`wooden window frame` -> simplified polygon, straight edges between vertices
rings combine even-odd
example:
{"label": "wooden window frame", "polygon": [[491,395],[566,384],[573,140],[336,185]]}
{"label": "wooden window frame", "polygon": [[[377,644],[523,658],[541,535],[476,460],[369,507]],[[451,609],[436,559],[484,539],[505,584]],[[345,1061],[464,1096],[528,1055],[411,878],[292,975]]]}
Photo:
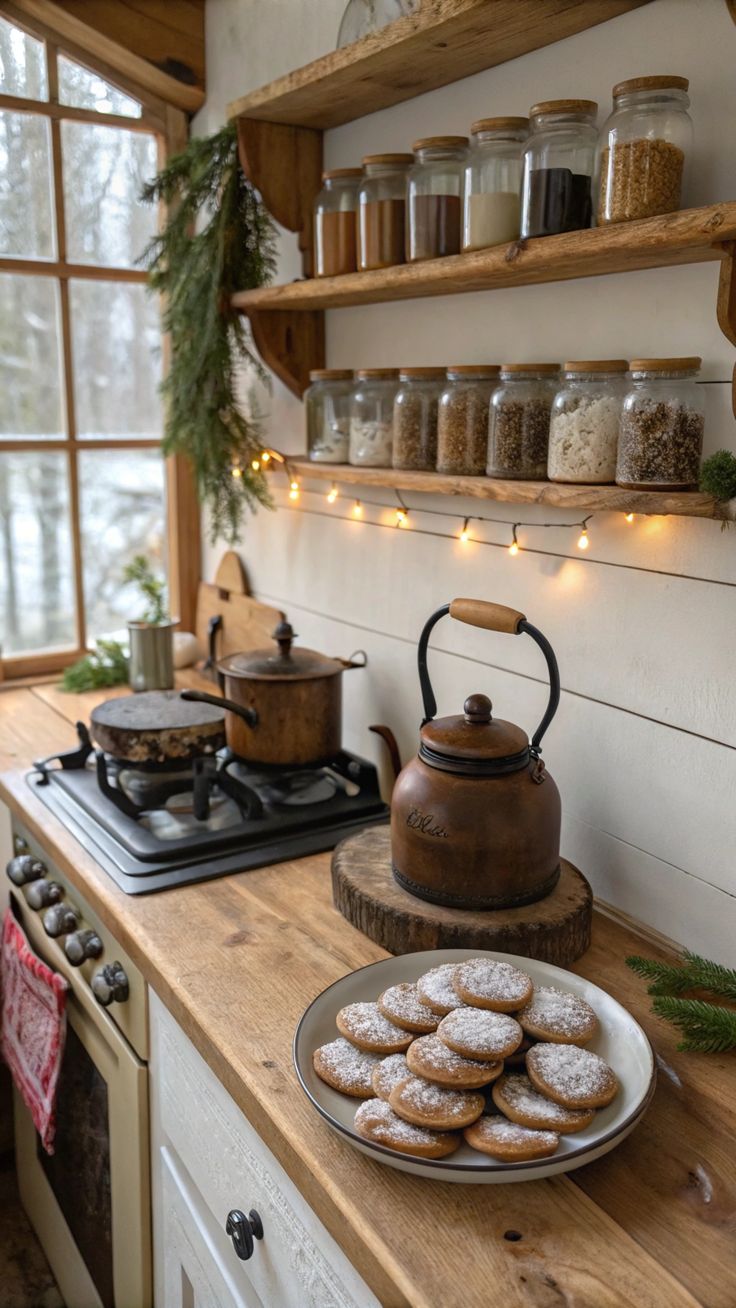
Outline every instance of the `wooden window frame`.
{"label": "wooden window frame", "polygon": [[[60,330],[65,399],[66,438],[61,440],[4,440],[0,435],[0,452],[62,451],[67,454],[73,578],[77,605],[75,649],[44,650],[0,659],[0,683],[47,675],[61,671],[85,653],[85,620],[77,454],[83,450],[160,448],[160,441],[143,439],[80,441],[77,436],[74,400],[69,284],[70,278],[145,284],[148,279],[145,270],[74,264],[67,262],[62,168],[61,121],[66,120],[112,126],[156,136],[159,164],[184,147],[188,139],[188,116],[58,35],[46,24],[30,19],[10,2],[2,5],[2,16],[45,46],[49,101],[37,101],[0,93],[0,109],[43,116],[49,121],[57,256],[53,261],[0,256],[0,272],[44,276],[55,280],[59,288]],[[180,455],[166,459],[166,520],[168,579],[171,609],[185,630],[194,630],[201,557],[199,504],[190,465]],[[67,56],[142,104],[142,115],[136,118],[61,105],[58,100],[58,54]],[[165,367],[168,354],[168,338],[162,337]]]}

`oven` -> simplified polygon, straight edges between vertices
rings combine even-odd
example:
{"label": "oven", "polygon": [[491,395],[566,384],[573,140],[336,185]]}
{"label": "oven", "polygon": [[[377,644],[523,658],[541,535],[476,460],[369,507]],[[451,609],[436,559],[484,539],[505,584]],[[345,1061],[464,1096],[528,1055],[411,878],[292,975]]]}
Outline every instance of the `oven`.
{"label": "oven", "polygon": [[[20,824],[14,824],[15,866],[8,864],[12,905],[34,951],[67,979],[67,1037],[57,1095],[57,1123],[54,1155],[46,1155],[23,1101],[15,1092],[16,1157],[20,1198],[41,1242],[66,1304],[73,1308],[152,1308],[148,1075],[147,995],[144,979],[102,923]],[[31,880],[23,880],[23,871],[34,872]]]}

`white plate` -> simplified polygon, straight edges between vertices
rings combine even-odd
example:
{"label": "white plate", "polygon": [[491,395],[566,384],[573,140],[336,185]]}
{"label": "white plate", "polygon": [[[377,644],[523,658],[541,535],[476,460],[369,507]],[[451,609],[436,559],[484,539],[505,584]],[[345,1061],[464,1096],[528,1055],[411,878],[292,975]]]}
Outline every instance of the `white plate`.
{"label": "white plate", "polygon": [[[539,1178],[575,1169],[592,1161],[615,1147],[635,1128],[652,1099],[656,1077],[653,1053],[645,1033],[631,1015],[605,991],[584,978],[547,963],[508,954],[468,949],[425,951],[388,958],[352,972],[325,989],[306,1009],[294,1035],[293,1056],[298,1078],[307,1096],[331,1127],[362,1152],[390,1166],[419,1176],[466,1184],[512,1182]],[[535,986],[554,985],[584,998],[595,1010],[601,1027],[589,1046],[611,1065],[622,1087],[612,1104],[596,1113],[593,1123],[582,1132],[561,1136],[557,1154],[544,1160],[510,1163],[497,1162],[463,1144],[448,1160],[419,1159],[362,1139],[353,1129],[353,1119],[359,1101],[336,1092],[319,1079],[313,1069],[312,1055],[318,1047],[338,1037],[334,1019],[342,1006],[357,1001],[376,1000],[383,990],[399,982],[415,981],[432,967],[482,956],[511,963],[531,976]]]}

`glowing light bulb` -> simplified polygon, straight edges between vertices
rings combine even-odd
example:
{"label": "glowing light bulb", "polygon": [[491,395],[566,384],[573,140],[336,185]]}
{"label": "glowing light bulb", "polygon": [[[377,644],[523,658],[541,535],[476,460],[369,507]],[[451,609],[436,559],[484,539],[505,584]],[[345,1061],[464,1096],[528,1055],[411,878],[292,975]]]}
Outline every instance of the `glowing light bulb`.
{"label": "glowing light bulb", "polygon": [[396,525],[400,528],[405,527],[407,523],[407,512],[401,508],[396,510]]}
{"label": "glowing light bulb", "polygon": [[242,469],[238,465],[234,465],[231,469],[231,474],[235,479],[242,477]]}
{"label": "glowing light bulb", "polygon": [[353,506],[352,512],[354,517],[358,518],[362,516],[363,511],[363,507],[360,501],[356,500]]}
{"label": "glowing light bulb", "polygon": [[261,462],[266,465],[270,460],[271,456],[269,451],[262,451],[261,458]]}
{"label": "glowing light bulb", "polygon": [[515,539],[509,547],[508,553],[512,556],[518,555],[520,547]]}
{"label": "glowing light bulb", "polygon": [[251,463],[251,467],[255,472],[259,471],[261,465],[259,459],[253,459]]}
{"label": "glowing light bulb", "polygon": [[579,538],[577,542],[577,547],[582,550],[586,550],[589,545],[589,540],[587,530],[583,529]]}
{"label": "glowing light bulb", "polygon": [[299,483],[295,480],[291,480],[290,484],[289,497],[293,502],[299,498]]}
{"label": "glowing light bulb", "polygon": [[331,504],[335,502],[338,496],[338,491],[337,486],[333,484],[331,488],[328,492],[326,497],[327,501]]}
{"label": "glowing light bulb", "polygon": [[463,526],[459,534],[459,539],[463,542],[467,542],[469,539],[469,519],[466,518],[464,521]]}
{"label": "glowing light bulb", "polygon": [[291,480],[290,485],[290,489],[293,491],[299,491],[299,483],[295,480]]}
{"label": "glowing light bulb", "polygon": [[629,524],[633,523],[635,517],[634,513],[628,513],[624,515],[625,517],[625,521]]}

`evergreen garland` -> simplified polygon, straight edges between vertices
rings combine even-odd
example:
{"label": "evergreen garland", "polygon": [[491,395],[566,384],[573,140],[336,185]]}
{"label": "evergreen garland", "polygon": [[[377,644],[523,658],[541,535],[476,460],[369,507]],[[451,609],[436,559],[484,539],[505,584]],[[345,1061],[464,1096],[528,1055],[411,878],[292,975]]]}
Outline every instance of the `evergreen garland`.
{"label": "evergreen garland", "polygon": [[163,231],[151,240],[142,259],[150,273],[149,290],[164,296],[163,324],[171,340],[171,363],[161,389],[167,402],[163,452],[186,454],[194,468],[200,500],[209,506],[213,539],[222,534],[230,544],[237,540],[243,509],[272,504],[263,472],[251,469],[251,461],[260,453],[262,442],[259,423],[240,412],[236,397],[236,373],[239,362],[246,359],[264,381],[266,374],[252,349],[246,320],[229,309],[231,293],[265,284],[276,268],[274,227],[257,194],[239,168],[235,125],[229,124],[211,137],[191,139],[185,150],[172,158],[142,192],[144,202],[164,202],[168,213]]}
{"label": "evergreen garland", "polygon": [[681,996],[685,990],[702,990],[729,1000],[736,1000],[736,970],[717,964],[685,949],[675,965],[630,955],[625,961],[632,970],[649,981],[648,993],[654,996],[653,1012],[680,1027],[684,1037],[678,1048],[684,1051],[721,1052],[736,1047],[736,1011],[721,1004]]}
{"label": "evergreen garland", "polygon": [[666,996],[658,996],[653,1002],[653,1012],[670,1021],[683,1031],[684,1038],[678,1045],[678,1050],[711,1053],[723,1052],[736,1047],[736,1011],[700,1000]]}

